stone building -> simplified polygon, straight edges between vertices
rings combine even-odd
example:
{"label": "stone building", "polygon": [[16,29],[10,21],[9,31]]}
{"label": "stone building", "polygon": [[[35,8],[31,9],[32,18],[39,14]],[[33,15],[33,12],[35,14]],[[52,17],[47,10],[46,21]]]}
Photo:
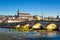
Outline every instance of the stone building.
{"label": "stone building", "polygon": [[27,21],[29,21],[33,20],[33,16],[32,16],[28,13],[21,13],[19,9],[18,8],[17,15],[13,16],[7,16],[7,20],[4,22],[8,23],[17,22]]}
{"label": "stone building", "polygon": [[25,20],[23,21],[28,20],[33,20],[33,16],[29,16],[31,15],[28,13],[21,13],[19,9],[18,9],[17,13],[18,19]]}

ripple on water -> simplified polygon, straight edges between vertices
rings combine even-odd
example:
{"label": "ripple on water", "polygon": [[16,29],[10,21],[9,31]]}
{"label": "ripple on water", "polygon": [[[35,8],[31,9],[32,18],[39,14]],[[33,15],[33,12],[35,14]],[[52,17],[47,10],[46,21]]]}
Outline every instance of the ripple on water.
{"label": "ripple on water", "polygon": [[60,32],[19,32],[21,31],[17,32],[11,32],[7,31],[10,29],[1,29],[0,27],[0,40],[40,40],[38,39],[43,40],[60,40]]}

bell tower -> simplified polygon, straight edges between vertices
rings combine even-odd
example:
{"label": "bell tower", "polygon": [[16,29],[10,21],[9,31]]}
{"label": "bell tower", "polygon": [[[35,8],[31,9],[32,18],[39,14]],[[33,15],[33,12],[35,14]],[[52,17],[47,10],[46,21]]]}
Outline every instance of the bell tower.
{"label": "bell tower", "polygon": [[20,10],[18,8],[17,14],[18,12],[18,17],[20,14]]}

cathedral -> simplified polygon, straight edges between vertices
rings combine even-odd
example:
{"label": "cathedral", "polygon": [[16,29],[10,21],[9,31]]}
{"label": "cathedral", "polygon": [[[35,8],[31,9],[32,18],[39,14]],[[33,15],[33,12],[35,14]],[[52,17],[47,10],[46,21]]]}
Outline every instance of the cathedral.
{"label": "cathedral", "polygon": [[33,18],[34,17],[29,15],[31,14],[27,13],[21,13],[19,9],[18,9],[17,13],[18,19],[25,20],[32,20]]}

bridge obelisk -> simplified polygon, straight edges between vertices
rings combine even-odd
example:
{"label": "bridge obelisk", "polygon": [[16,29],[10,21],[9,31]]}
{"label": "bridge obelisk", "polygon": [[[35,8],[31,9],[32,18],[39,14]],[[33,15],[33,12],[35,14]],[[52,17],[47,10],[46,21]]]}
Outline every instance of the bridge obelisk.
{"label": "bridge obelisk", "polygon": [[43,19],[43,10],[42,12],[42,21]]}

